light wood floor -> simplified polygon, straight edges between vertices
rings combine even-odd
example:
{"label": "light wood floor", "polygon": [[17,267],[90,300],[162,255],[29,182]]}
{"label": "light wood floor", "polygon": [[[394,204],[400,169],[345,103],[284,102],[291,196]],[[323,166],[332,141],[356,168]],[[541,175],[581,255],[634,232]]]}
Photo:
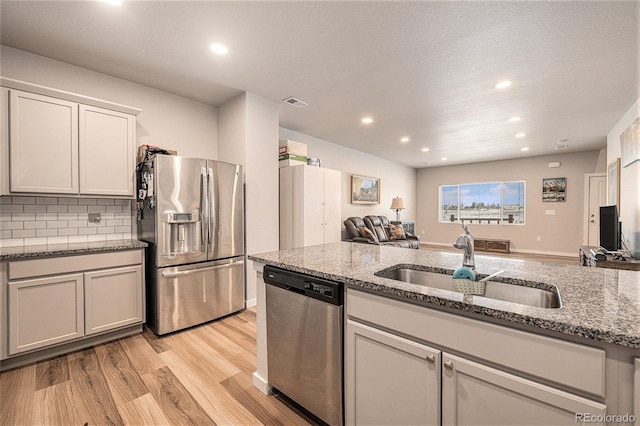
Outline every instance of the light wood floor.
{"label": "light wood floor", "polygon": [[311,419],[283,398],[264,395],[252,385],[252,375],[255,370],[256,354],[256,316],[253,308],[217,321],[162,337],[157,337],[148,329],[143,333],[38,363],[0,373],[0,425],[228,425],[302,425],[315,424]]}

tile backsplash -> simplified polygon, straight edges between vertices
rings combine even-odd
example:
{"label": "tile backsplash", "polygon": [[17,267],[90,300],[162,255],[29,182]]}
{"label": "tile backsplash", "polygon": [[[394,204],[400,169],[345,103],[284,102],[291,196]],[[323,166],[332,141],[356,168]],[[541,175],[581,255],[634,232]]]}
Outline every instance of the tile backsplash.
{"label": "tile backsplash", "polygon": [[[132,201],[119,199],[48,197],[13,196],[2,196],[0,200],[0,247],[11,247],[15,246],[87,242],[126,239],[130,239],[132,232]],[[100,213],[101,219],[98,223],[89,222],[88,217],[89,213]]]}

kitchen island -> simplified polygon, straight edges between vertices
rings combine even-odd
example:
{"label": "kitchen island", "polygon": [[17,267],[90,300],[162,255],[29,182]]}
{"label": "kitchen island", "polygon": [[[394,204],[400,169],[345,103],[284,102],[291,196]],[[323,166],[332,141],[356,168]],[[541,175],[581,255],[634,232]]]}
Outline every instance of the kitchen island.
{"label": "kitchen island", "polygon": [[[260,268],[266,264],[322,278],[343,282],[346,288],[345,307],[345,418],[347,423],[366,423],[375,415],[379,420],[388,412],[394,421],[419,419],[424,423],[464,423],[467,415],[476,415],[478,410],[503,414],[509,420],[508,411],[496,409],[505,404],[515,407],[513,416],[529,416],[527,409],[540,416],[538,422],[575,422],[578,414],[588,413],[614,423],[624,419],[601,416],[632,415],[640,410],[640,306],[640,274],[636,272],[553,264],[476,255],[476,268],[480,278],[500,270],[505,270],[495,280],[520,285],[556,286],[562,301],[561,308],[540,308],[459,293],[376,276],[377,272],[403,265],[451,274],[461,263],[463,254],[416,250],[342,242],[324,245],[252,255],[258,274],[258,367],[253,382],[264,392],[269,391],[265,352],[264,289]],[[421,404],[421,410],[409,410],[417,395],[427,398],[432,404]],[[380,392],[367,392],[364,383],[387,383]],[[391,362],[407,361],[402,368],[380,368],[379,362]],[[479,392],[476,403],[463,398],[465,392]],[[499,417],[474,417],[477,421],[501,421]],[[398,387],[392,386],[396,377],[406,378]],[[419,378],[416,389],[411,387],[411,378]],[[421,395],[419,387],[423,382],[430,382]],[[401,407],[392,410],[386,400]],[[554,406],[547,411],[538,404]],[[493,395],[489,402],[481,395]],[[410,354],[398,358],[397,353]]]}

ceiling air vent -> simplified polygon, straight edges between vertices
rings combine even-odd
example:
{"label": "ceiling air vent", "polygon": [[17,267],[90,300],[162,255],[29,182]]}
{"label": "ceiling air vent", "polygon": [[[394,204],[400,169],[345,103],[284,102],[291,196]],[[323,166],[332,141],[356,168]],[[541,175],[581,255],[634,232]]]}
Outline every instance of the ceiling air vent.
{"label": "ceiling air vent", "polygon": [[296,107],[300,108],[304,107],[308,105],[307,103],[301,100],[294,97],[290,97],[283,100],[284,102]]}

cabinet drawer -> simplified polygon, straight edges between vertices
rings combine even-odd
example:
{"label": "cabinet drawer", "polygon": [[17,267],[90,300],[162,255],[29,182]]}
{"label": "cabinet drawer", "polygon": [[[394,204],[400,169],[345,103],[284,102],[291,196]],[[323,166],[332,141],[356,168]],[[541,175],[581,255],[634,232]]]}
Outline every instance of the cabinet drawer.
{"label": "cabinet drawer", "polygon": [[138,264],[142,263],[142,249],[107,252],[83,255],[24,260],[10,262],[8,268],[9,280],[23,279],[25,278],[66,273],[122,266]]}
{"label": "cabinet drawer", "polygon": [[605,384],[605,362],[606,354],[604,350],[480,321],[355,290],[348,288],[347,311],[348,317],[366,321],[440,347],[444,347],[549,381],[561,384],[599,396],[604,396]]}

